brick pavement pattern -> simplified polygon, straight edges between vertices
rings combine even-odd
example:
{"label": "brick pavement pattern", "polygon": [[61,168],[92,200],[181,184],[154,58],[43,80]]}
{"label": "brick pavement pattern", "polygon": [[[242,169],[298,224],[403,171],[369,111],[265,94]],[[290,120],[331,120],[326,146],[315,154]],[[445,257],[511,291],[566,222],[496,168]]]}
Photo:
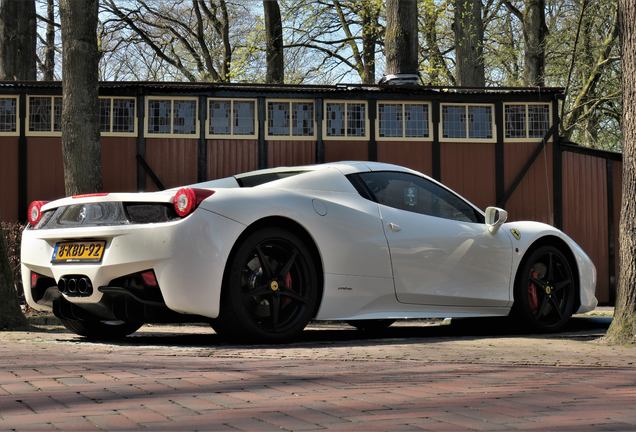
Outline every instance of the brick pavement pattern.
{"label": "brick pavement pattern", "polygon": [[229,345],[221,343],[211,331],[202,327],[145,327],[141,333],[120,344],[90,343],[59,329],[37,332],[0,332],[0,430],[268,430],[312,431],[317,430],[436,430],[636,430],[636,348],[608,348],[588,338],[504,337],[448,337],[429,332],[423,338],[395,330],[388,338],[367,340],[350,336],[351,332],[339,328],[309,330],[309,335],[324,334],[307,342],[274,347]]}

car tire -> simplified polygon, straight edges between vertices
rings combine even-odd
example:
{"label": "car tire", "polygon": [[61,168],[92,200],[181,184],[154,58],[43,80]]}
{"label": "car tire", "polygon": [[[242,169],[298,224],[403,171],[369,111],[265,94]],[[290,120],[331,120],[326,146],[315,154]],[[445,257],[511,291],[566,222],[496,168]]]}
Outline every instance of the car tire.
{"label": "car tire", "polygon": [[515,280],[514,299],[512,314],[521,324],[533,330],[544,332],[551,332],[560,330],[565,326],[574,311],[576,295],[578,291],[578,280],[571,262],[561,249],[552,245],[544,245],[530,251],[521,264]]}
{"label": "car tire", "polygon": [[313,317],[319,300],[318,272],[311,252],[299,236],[292,232],[278,227],[272,227],[255,231],[242,240],[233,253],[227,266],[222,295],[220,315],[213,326],[222,336],[245,340],[272,343],[288,341],[298,336]]}
{"label": "car tire", "polygon": [[354,327],[358,330],[367,333],[377,333],[381,332],[385,330],[393,324],[396,320],[388,319],[370,319],[368,320],[358,320],[346,321],[350,326]]}
{"label": "car tire", "polygon": [[89,339],[100,340],[110,340],[123,338],[137,331],[144,323],[138,323],[119,321],[110,322],[106,321],[78,320],[61,318],[59,319],[65,327],[72,332]]}

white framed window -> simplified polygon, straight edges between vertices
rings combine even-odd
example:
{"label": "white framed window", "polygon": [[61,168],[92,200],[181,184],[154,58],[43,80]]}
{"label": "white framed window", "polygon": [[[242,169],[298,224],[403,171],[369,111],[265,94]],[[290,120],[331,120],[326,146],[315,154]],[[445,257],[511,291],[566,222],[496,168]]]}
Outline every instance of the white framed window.
{"label": "white framed window", "polygon": [[186,97],[146,96],[145,129],[145,135],[148,137],[166,137],[199,138],[198,106],[198,97]]}
{"label": "white framed window", "polygon": [[431,106],[430,102],[406,101],[378,101],[377,105],[376,128],[376,140],[387,140],[402,139],[427,141],[432,139],[431,130],[432,119]]}
{"label": "white framed window", "polygon": [[19,100],[18,96],[0,95],[0,136],[15,136],[19,135]]}
{"label": "white framed window", "polygon": [[548,131],[551,126],[552,106],[548,103],[504,103],[504,140],[509,142],[540,141]]}
{"label": "white framed window", "polygon": [[440,106],[441,113],[440,124],[440,141],[457,141],[480,142],[496,142],[496,126],[494,120],[494,104],[465,104],[443,103]]}
{"label": "white framed window", "polygon": [[314,100],[309,99],[305,100],[297,99],[293,100],[285,99],[266,99],[266,139],[271,140],[314,140],[316,136],[315,127],[315,117]]}
{"label": "white framed window", "polygon": [[99,96],[99,114],[100,132],[102,136],[137,136],[136,100],[134,97],[105,97]]}
{"label": "white framed window", "polygon": [[27,120],[26,135],[31,136],[61,136],[61,124],[62,102],[62,96],[45,96],[36,95],[32,96],[27,96],[27,111],[26,116]]}
{"label": "white framed window", "polygon": [[338,100],[324,100],[323,140],[368,140],[369,136],[368,107],[367,102],[355,100],[350,101]]}
{"label": "white framed window", "polygon": [[207,100],[208,107],[206,123],[206,138],[213,138],[255,139],[258,137],[258,127],[257,104],[256,99],[209,98]]}

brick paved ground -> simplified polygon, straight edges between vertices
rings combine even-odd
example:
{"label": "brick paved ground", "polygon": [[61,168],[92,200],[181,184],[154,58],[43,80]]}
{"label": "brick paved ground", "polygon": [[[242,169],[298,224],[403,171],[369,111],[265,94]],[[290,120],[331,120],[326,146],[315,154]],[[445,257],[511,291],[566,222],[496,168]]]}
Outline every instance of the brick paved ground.
{"label": "brick paved ground", "polygon": [[583,318],[567,333],[548,337],[505,333],[492,327],[476,328],[471,324],[455,330],[447,327],[428,328],[420,324],[391,328],[384,338],[365,339],[345,326],[317,326],[306,332],[305,342],[275,347],[227,345],[204,327],[146,327],[137,335],[120,344],[91,344],[52,326],[37,332],[0,332],[0,429],[35,430],[170,430],[193,429],[218,430],[518,430],[636,430],[636,348],[608,348],[595,340],[604,330],[605,323]]}

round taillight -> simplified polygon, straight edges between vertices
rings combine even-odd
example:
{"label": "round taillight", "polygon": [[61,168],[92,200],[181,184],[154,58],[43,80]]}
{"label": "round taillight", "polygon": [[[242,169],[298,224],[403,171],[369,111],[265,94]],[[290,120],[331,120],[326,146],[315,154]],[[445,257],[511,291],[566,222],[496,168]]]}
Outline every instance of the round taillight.
{"label": "round taillight", "polygon": [[181,217],[184,217],[188,215],[194,210],[196,203],[196,196],[194,192],[191,188],[183,188],[178,190],[173,199],[174,208],[176,213]]}
{"label": "round taillight", "polygon": [[31,226],[36,225],[40,220],[42,216],[42,212],[41,210],[42,206],[46,204],[46,201],[33,201],[29,206],[27,212],[28,216],[28,220]]}
{"label": "round taillight", "polygon": [[214,190],[186,188],[188,187],[179,189],[172,199],[175,211],[179,217],[185,217],[194,211],[202,201],[214,193]]}

